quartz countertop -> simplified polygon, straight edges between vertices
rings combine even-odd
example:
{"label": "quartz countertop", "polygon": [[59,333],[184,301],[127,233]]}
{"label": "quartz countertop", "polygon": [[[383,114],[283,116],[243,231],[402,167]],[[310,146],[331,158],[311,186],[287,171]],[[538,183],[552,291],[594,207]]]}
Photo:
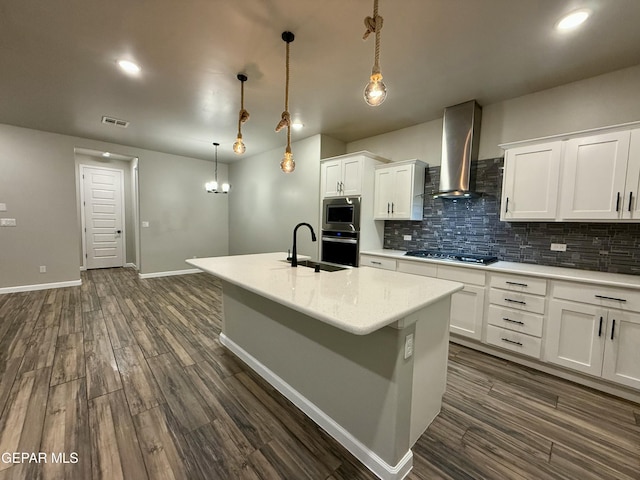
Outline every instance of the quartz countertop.
{"label": "quartz countertop", "polygon": [[401,260],[440,264],[465,268],[479,269],[484,271],[506,273],[520,274],[558,280],[564,280],[624,288],[640,289],[640,276],[593,271],[561,267],[556,267],[532,264],[500,261],[487,265],[482,265],[433,259],[425,259],[416,257],[404,256],[406,252],[401,250],[379,249],[380,250],[361,251],[361,255],[369,255],[387,257]]}
{"label": "quartz countertop", "polygon": [[285,261],[286,253],[267,253],[260,254],[188,259],[187,263],[205,272],[328,324],[357,335],[366,335],[395,322],[462,289],[464,285],[456,282],[370,268],[350,268],[334,272],[316,272],[311,268],[300,266],[293,268]]}

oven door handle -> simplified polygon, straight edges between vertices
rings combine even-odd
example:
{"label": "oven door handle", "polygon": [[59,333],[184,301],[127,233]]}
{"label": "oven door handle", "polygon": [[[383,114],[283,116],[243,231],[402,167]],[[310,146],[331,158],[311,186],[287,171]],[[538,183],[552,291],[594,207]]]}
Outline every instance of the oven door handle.
{"label": "oven door handle", "polygon": [[322,236],[322,241],[332,242],[336,243],[355,244],[359,243],[357,239],[347,238],[338,238],[326,236]]}

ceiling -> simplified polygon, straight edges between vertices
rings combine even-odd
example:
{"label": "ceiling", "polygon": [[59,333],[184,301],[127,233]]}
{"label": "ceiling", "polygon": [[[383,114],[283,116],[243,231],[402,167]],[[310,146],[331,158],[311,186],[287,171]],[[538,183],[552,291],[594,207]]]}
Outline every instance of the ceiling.
{"label": "ceiling", "polygon": [[[475,98],[485,105],[626,67],[640,64],[640,0],[379,0],[382,18],[380,65],[388,91],[386,102],[377,108],[366,105],[361,95],[373,65],[374,37],[363,42],[364,16],[371,15],[373,0],[226,0],[67,0],[63,2],[35,0],[0,0],[0,122],[20,126],[211,160],[214,141],[220,143],[219,160],[235,161],[231,148],[236,136],[240,94],[239,72],[246,73],[245,106],[252,116],[242,129],[248,156],[285,145],[286,132],[274,133],[284,105],[285,44],[280,34],[287,29],[297,36],[291,46],[291,76],[290,109],[293,119],[302,121],[306,127],[292,135],[294,141],[320,132],[347,142],[440,118],[444,107]],[[562,15],[580,7],[589,7],[594,14],[580,30],[561,35],[553,26]],[[136,61],[143,69],[137,77],[124,75],[115,64],[121,57]],[[127,129],[101,124],[103,114],[131,122]]]}

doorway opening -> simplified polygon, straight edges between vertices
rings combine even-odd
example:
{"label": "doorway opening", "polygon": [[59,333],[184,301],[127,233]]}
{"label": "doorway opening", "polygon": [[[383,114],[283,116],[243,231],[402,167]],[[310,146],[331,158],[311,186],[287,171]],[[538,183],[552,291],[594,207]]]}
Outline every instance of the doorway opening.
{"label": "doorway opening", "polygon": [[100,268],[125,267],[139,268],[139,234],[137,230],[138,206],[138,178],[137,174],[138,162],[137,157],[80,148],[75,149],[77,204],[80,245],[79,251],[81,270]]}

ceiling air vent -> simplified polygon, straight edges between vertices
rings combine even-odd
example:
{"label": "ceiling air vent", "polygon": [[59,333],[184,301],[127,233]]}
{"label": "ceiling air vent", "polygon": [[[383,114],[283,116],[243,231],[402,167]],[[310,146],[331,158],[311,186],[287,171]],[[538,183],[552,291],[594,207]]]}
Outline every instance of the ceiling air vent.
{"label": "ceiling air vent", "polygon": [[113,117],[103,116],[102,119],[102,123],[105,124],[114,126],[122,128],[126,128],[129,126],[130,122],[127,121],[114,118]]}

